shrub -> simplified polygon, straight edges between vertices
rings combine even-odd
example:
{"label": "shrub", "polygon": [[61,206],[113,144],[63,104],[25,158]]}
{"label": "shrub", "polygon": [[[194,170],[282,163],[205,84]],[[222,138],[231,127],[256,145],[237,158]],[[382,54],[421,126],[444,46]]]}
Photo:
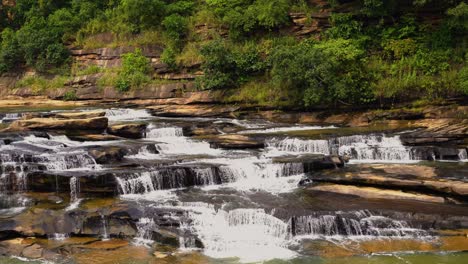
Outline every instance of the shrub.
{"label": "shrub", "polygon": [[76,91],[72,90],[74,91],[69,91],[65,92],[65,94],[63,96],[63,100],[66,101],[73,101],[77,100],[77,98]]}
{"label": "shrub", "polygon": [[264,66],[265,66],[259,53],[253,43],[248,43],[242,46],[234,47],[236,48],[230,47],[224,40],[215,40],[202,47],[201,51],[204,61],[202,68],[205,74],[199,81],[200,86],[204,89],[219,89],[235,87],[241,83],[245,82],[249,78],[264,70]]}
{"label": "shrub", "polygon": [[162,20],[162,24],[166,30],[166,33],[169,38],[177,44],[179,44],[179,41],[183,38],[184,38],[187,32],[188,28],[188,23],[187,19],[178,14],[172,14],[172,15],[165,17],[163,21]]}
{"label": "shrub", "polygon": [[67,62],[69,58],[69,51],[61,42],[61,36],[60,31],[58,31],[53,28],[48,28],[45,19],[41,17],[32,17],[17,33],[17,39],[27,65],[33,67],[37,70],[43,72],[53,67],[57,67],[61,66]]}
{"label": "shrub", "polygon": [[23,55],[21,51],[14,31],[8,28],[3,31],[1,35],[0,56],[0,73],[9,71],[16,67],[22,60]]}
{"label": "shrub", "polygon": [[463,94],[468,95],[468,66],[465,66],[460,70],[458,80],[459,89]]}
{"label": "shrub", "polygon": [[141,49],[137,49],[132,53],[127,53],[122,56],[122,67],[119,73],[116,81],[115,86],[118,91],[123,92],[130,90],[132,88],[141,88],[145,84],[150,83],[151,79],[149,75],[151,71],[150,63],[148,59],[143,55]]}
{"label": "shrub", "polygon": [[272,67],[271,72],[273,85],[281,87],[284,89],[297,89],[303,93],[303,101],[305,106],[309,106],[317,104],[338,103],[350,104],[355,103],[364,103],[370,101],[372,98],[368,77],[365,68],[364,51],[351,40],[337,39],[318,43],[307,41],[294,46],[283,46],[278,48],[272,55],[270,59]]}

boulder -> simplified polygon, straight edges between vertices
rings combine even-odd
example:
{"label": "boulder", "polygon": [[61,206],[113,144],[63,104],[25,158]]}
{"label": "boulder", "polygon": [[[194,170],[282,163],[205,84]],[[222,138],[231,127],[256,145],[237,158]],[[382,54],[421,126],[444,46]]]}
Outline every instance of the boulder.
{"label": "boulder", "polygon": [[105,117],[94,117],[96,118],[76,119],[68,119],[46,118],[35,118],[24,120],[18,120],[12,123],[6,130],[9,131],[17,131],[34,130],[32,129],[41,130],[103,130],[107,128],[108,124],[108,119]]}
{"label": "boulder", "polygon": [[137,139],[145,137],[145,133],[147,125],[145,124],[119,124],[117,125],[113,125],[109,127],[108,126],[107,132],[110,134],[122,137],[129,138]]}
{"label": "boulder", "polygon": [[92,147],[88,149],[88,153],[93,157],[98,164],[105,164],[117,162],[121,161],[124,157],[126,153],[126,151],[119,147],[111,146],[95,146],[97,147]]}

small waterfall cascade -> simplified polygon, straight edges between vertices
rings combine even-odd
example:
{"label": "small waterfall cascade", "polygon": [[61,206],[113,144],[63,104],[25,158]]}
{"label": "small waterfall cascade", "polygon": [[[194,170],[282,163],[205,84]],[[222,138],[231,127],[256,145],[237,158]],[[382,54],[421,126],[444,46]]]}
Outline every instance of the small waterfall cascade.
{"label": "small waterfall cascade", "polygon": [[376,237],[425,237],[430,235],[422,229],[411,228],[407,222],[396,220],[383,216],[374,215],[368,211],[356,211],[348,213],[339,213],[327,215],[315,215],[294,217],[289,222],[289,230],[293,236],[317,238],[326,237]]}
{"label": "small waterfall cascade", "polygon": [[105,115],[111,122],[120,121],[124,121],[129,120],[133,121],[138,120],[147,119],[152,117],[150,113],[147,110],[143,109],[139,109],[119,108],[114,108],[110,109],[106,109],[106,115]]}
{"label": "small waterfall cascade", "polygon": [[62,233],[56,233],[48,235],[48,239],[51,240],[62,241],[67,239],[70,238],[70,234]]}
{"label": "small waterfall cascade", "polygon": [[79,204],[80,204],[81,200],[79,197],[80,191],[80,178],[75,176],[76,177],[71,177],[69,182],[70,186],[70,204],[66,209],[66,211],[74,210],[74,209],[78,208]]}
{"label": "small waterfall cascade", "polygon": [[275,150],[283,152],[289,152],[310,153],[323,154],[327,155],[331,154],[330,143],[326,140],[306,140],[295,138],[285,138],[287,139],[279,140],[275,139],[267,142],[267,146]]}
{"label": "small waterfall cascade", "polygon": [[104,214],[101,214],[100,217],[101,217],[102,231],[101,239],[102,241],[106,241],[110,239],[110,237],[108,233],[108,225],[106,217]]}
{"label": "small waterfall cascade", "polygon": [[459,160],[462,161],[468,161],[468,156],[467,149],[460,149],[459,152],[458,157],[459,155]]}
{"label": "small waterfall cascade", "polygon": [[146,138],[150,140],[154,140],[158,142],[156,145],[157,150],[162,154],[171,155],[199,155],[203,154],[210,155],[218,155],[222,153],[222,151],[218,149],[211,148],[208,142],[194,140],[186,137],[183,134],[183,129],[180,127],[157,127],[151,126],[147,128]]}
{"label": "small waterfall cascade", "polygon": [[183,129],[180,127],[162,127],[158,128],[154,126],[149,126],[147,130],[146,137],[146,138],[150,138],[154,139],[170,137],[183,137]]}
{"label": "small waterfall cascade", "polygon": [[334,138],[327,140],[306,140],[294,138],[276,139],[270,140],[266,145],[275,152],[312,153],[328,155],[332,154],[346,156],[350,157],[351,160],[360,161],[400,161],[407,162],[421,158],[414,154],[412,148],[404,146],[401,141],[399,136],[371,135],[355,135]]}
{"label": "small waterfall cascade", "polygon": [[193,186],[201,186],[218,184],[222,183],[218,173],[216,172],[215,168],[164,168],[162,169],[156,169],[152,171],[139,172],[121,176],[116,176],[117,184],[118,182],[122,194],[126,195],[129,194],[135,194],[148,193],[156,191],[165,190],[178,189]]}
{"label": "small waterfall cascade", "polygon": [[286,259],[291,258],[297,254],[287,248],[288,228],[287,224],[274,216],[268,214],[262,209],[237,209],[230,211],[226,211],[221,209],[215,210],[207,206],[205,207],[193,205],[193,211],[189,211],[189,216],[192,221],[191,227],[193,233],[196,233],[204,246],[204,253],[209,256],[216,258],[241,257],[241,261],[246,262],[254,262],[266,259],[281,258]]}
{"label": "small waterfall cascade", "polygon": [[153,219],[149,218],[140,218],[138,222],[136,223],[137,231],[137,235],[134,239],[134,243],[137,245],[147,246],[148,247],[152,245],[154,243],[153,238],[153,232],[157,227],[157,226]]}
{"label": "small waterfall cascade", "polygon": [[70,180],[70,199],[73,203],[74,202],[78,200],[79,200],[80,186],[80,181],[78,177],[71,177]]}
{"label": "small waterfall cascade", "polygon": [[27,172],[30,168],[27,166],[26,159],[25,155],[21,154],[17,155],[10,155],[3,152],[0,156],[0,181],[1,179],[0,187],[0,191],[5,191],[10,185],[11,187],[9,188],[19,192],[27,190]]}
{"label": "small waterfall cascade", "polygon": [[13,121],[17,120],[21,118],[22,114],[18,113],[7,113],[0,119],[0,123],[9,123]]}

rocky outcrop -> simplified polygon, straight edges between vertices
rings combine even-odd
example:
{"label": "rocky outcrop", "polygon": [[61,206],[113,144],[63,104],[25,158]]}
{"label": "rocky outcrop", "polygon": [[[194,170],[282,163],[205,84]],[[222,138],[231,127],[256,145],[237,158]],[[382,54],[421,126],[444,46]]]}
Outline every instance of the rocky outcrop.
{"label": "rocky outcrop", "polygon": [[6,131],[14,131],[37,130],[92,130],[101,131],[106,129],[108,125],[108,119],[105,117],[95,117],[97,118],[77,119],[68,119],[46,118],[35,118],[15,121],[8,127]]}
{"label": "rocky outcrop", "polygon": [[[134,52],[136,47],[124,46],[125,47],[109,48],[86,49],[78,50],[71,50],[72,57],[78,65],[84,66],[88,66],[95,65],[104,68],[109,68],[119,66],[121,65],[121,56],[126,53]],[[139,47],[142,51],[143,55],[149,58],[159,58],[162,53],[163,49],[160,45],[147,45],[145,46]]]}
{"label": "rocky outcrop", "polygon": [[145,124],[119,124],[117,125],[112,125],[107,128],[107,132],[112,135],[120,136],[120,137],[136,139],[143,138],[145,135],[145,133],[147,125]]}

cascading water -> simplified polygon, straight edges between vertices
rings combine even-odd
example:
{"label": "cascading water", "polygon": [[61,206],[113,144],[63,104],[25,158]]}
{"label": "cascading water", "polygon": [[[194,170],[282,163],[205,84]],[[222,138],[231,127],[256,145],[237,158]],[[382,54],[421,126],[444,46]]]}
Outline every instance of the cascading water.
{"label": "cascading water", "polygon": [[81,201],[80,197],[79,199],[80,187],[80,181],[79,177],[71,177],[70,180],[70,204],[67,208],[66,211],[77,209]]}
{"label": "cascading water", "polygon": [[381,237],[418,238],[430,236],[426,231],[410,227],[406,221],[399,221],[387,217],[375,215],[368,211],[354,211],[356,212],[319,215],[300,216],[292,218],[289,222],[289,229],[292,235],[302,238],[310,238],[314,239],[321,238],[352,238]]}
{"label": "cascading water", "polygon": [[110,109],[106,109],[106,115],[105,115],[111,122],[120,121],[125,121],[130,120],[128,121],[143,120],[148,119],[152,117],[150,113],[147,110],[143,109],[138,109],[118,108],[114,108]]}
{"label": "cascading water", "polygon": [[228,211],[220,209],[216,211],[211,207],[198,204],[184,204],[183,206],[189,210],[188,216],[192,221],[191,227],[192,231],[198,235],[204,246],[203,252],[207,255],[216,258],[240,257],[242,262],[254,262],[268,259],[279,258],[286,259],[294,257],[297,254],[287,248],[287,243],[288,231],[287,224],[279,219],[266,213],[263,209],[239,209]]}
{"label": "cascading water", "polygon": [[103,214],[100,215],[101,219],[102,229],[101,240],[106,241],[107,241],[111,238],[110,237],[107,230],[108,230],[107,222],[106,218],[107,217]]}
{"label": "cascading water", "polygon": [[152,245],[154,243],[153,238],[153,232],[157,227],[157,226],[153,219],[149,218],[140,218],[138,222],[136,223],[137,231],[137,235],[134,239],[134,243],[137,245],[147,246],[148,247]]}
{"label": "cascading water", "polygon": [[351,161],[368,162],[378,161],[383,162],[409,162],[422,159],[413,150],[411,147],[407,147],[402,144],[399,136],[371,135],[356,135],[334,138],[327,140],[305,140],[293,138],[279,139],[273,139],[267,142],[267,146],[272,150],[271,152],[280,155],[285,152],[288,153],[312,153],[329,155],[332,154],[350,157]]}

